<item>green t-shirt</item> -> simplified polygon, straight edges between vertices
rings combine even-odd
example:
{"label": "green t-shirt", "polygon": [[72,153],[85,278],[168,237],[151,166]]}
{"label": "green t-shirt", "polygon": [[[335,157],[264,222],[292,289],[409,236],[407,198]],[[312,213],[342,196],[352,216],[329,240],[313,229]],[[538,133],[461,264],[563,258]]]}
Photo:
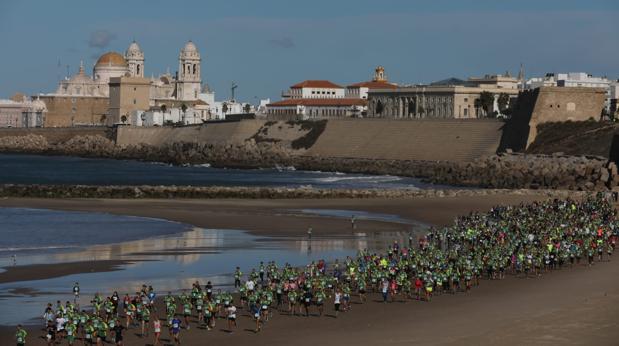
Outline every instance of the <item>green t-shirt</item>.
{"label": "green t-shirt", "polygon": [[17,331],[16,335],[16,339],[18,344],[25,344],[26,340],[27,332],[23,329],[21,329]]}

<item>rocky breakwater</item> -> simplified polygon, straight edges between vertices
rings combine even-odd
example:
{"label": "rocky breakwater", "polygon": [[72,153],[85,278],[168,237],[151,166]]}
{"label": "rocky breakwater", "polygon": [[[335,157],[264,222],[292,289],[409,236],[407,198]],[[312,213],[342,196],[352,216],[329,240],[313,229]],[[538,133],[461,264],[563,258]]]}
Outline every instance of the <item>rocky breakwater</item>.
{"label": "rocky breakwater", "polygon": [[486,196],[500,194],[533,195],[557,198],[576,197],[586,196],[587,192],[581,191],[577,192],[562,190],[539,190],[471,189],[429,189],[425,190],[413,189],[388,190],[380,189],[325,189],[303,188],[251,187],[217,187],[167,186],[101,186],[79,185],[21,185],[7,184],[0,186],[0,197],[37,198],[97,198],[120,199],[163,199],[184,198],[207,199],[219,198],[270,199],[315,199],[338,198],[414,198],[435,197]]}
{"label": "rocky breakwater", "polygon": [[513,188],[536,189],[544,188],[549,189],[596,191],[603,191],[612,189],[619,185],[619,177],[616,164],[602,157],[588,156],[542,155],[510,154],[505,154],[487,157],[468,163],[457,163],[437,165],[429,180],[436,183],[486,187],[491,188]]}
{"label": "rocky breakwater", "polygon": [[293,166],[298,169],[416,177],[432,183],[448,185],[500,189],[547,189],[593,191],[605,191],[619,187],[619,177],[617,166],[601,157],[585,156],[505,154],[485,157],[472,162],[422,161],[398,160],[380,160],[356,158],[337,158],[305,156],[303,150],[295,150],[277,143],[257,142],[251,139],[242,144],[172,143],[160,146],[142,145],[119,146],[102,136],[78,136],[62,143],[50,144],[41,136],[30,135],[21,137],[7,137],[0,139],[0,151],[11,152],[24,152],[151,161],[175,164],[199,164],[208,163],[215,167],[242,168],[271,168],[277,166]]}

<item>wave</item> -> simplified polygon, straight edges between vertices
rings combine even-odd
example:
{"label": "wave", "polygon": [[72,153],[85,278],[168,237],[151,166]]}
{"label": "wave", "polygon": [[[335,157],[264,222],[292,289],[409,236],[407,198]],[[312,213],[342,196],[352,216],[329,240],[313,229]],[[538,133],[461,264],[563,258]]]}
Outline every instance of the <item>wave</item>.
{"label": "wave", "polygon": [[79,246],[57,245],[56,246],[52,245],[50,246],[22,246],[4,247],[0,247],[0,253],[7,252],[31,251],[40,250],[51,250],[66,249],[70,249],[79,248]]}
{"label": "wave", "polygon": [[355,182],[378,183],[383,183],[401,181],[402,179],[401,177],[391,176],[332,176],[330,177],[320,178],[316,178],[317,182],[327,183],[350,182]]}

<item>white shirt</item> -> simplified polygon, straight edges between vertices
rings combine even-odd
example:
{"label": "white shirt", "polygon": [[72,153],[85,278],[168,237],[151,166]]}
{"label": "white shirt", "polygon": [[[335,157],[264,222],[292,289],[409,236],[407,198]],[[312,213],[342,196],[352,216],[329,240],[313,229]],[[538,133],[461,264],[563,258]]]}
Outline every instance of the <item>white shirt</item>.
{"label": "white shirt", "polygon": [[335,302],[333,303],[337,304],[340,304],[341,294],[342,293],[335,293]]}
{"label": "white shirt", "polygon": [[236,314],[237,308],[233,305],[231,305],[228,309],[228,317],[231,318],[236,318]]}
{"label": "white shirt", "polygon": [[61,317],[60,317],[56,319],[56,327],[57,331],[64,330],[64,325],[66,321],[65,318]]}
{"label": "white shirt", "polygon": [[253,291],[255,286],[254,282],[251,280],[250,280],[246,282],[246,287],[248,290],[252,290]]}

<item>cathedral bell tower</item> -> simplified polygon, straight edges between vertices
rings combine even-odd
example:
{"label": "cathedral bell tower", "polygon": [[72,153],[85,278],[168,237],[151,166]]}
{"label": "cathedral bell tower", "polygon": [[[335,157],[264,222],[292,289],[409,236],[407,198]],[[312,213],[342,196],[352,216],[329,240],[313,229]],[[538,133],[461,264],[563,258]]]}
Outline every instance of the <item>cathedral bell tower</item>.
{"label": "cathedral bell tower", "polygon": [[144,54],[138,44],[134,40],[128,48],[125,54],[125,59],[127,62],[129,68],[129,72],[132,77],[144,77]]}
{"label": "cathedral bell tower", "polygon": [[196,100],[201,89],[200,54],[192,41],[188,41],[181,51],[179,57],[179,66],[177,84],[177,91],[176,95],[178,100]]}

